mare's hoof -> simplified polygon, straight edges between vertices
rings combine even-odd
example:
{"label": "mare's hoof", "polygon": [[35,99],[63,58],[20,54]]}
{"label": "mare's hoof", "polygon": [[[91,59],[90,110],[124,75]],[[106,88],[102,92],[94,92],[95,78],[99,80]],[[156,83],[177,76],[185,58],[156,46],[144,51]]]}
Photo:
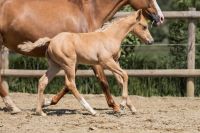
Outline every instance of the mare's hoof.
{"label": "mare's hoof", "polygon": [[17,107],[13,107],[11,110],[11,114],[17,114],[21,112],[21,110]]}
{"label": "mare's hoof", "polygon": [[11,112],[11,114],[15,114],[21,112],[21,110],[17,107],[9,96],[5,96],[7,97],[3,97],[3,102],[5,103],[6,107],[7,110]]}

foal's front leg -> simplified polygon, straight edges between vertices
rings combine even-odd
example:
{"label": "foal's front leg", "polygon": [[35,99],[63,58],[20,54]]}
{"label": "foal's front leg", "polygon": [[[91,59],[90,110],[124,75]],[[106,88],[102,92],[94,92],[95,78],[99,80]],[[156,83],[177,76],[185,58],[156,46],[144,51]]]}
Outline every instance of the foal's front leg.
{"label": "foal's front leg", "polygon": [[[126,104],[128,108],[133,112],[131,113],[136,113],[137,111],[134,106],[134,104],[133,106],[129,97],[128,95]],[[123,80],[121,76],[116,73],[113,73],[120,87],[123,88]],[[123,107],[123,106],[122,105],[122,107]]]}
{"label": "foal's front leg", "polygon": [[[136,113],[137,112],[134,106],[131,104],[131,101],[128,95],[127,99],[127,103],[126,104],[128,107],[132,112],[132,113]],[[113,72],[114,75],[120,87],[123,88],[123,81],[122,77],[118,74]],[[120,65],[118,59],[115,60],[115,61],[118,66],[120,67]],[[120,58],[120,55],[119,56]]]}
{"label": "foal's front leg", "polygon": [[137,112],[136,111],[135,108],[130,100],[128,96],[128,76],[126,72],[127,71],[125,71],[122,69],[121,68],[117,62],[116,63],[113,59],[109,59],[104,61],[103,60],[102,65],[106,67],[114,73],[115,73],[116,78],[122,86],[122,100],[121,105],[122,109],[127,105],[130,109],[132,112],[133,113]]}
{"label": "foal's front leg", "polygon": [[102,66],[98,65],[94,65],[96,66],[92,66],[93,72],[94,70],[95,75],[100,82],[101,87],[105,95],[108,106],[113,108],[114,112],[118,112],[120,111],[120,107],[119,106],[114,100],[110,92],[109,85],[106,77]]}

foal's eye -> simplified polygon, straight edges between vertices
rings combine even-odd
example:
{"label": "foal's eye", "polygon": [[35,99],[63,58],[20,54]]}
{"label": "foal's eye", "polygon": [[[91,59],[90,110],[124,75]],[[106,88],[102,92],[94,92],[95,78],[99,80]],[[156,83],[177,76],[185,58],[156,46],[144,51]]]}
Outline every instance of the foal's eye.
{"label": "foal's eye", "polygon": [[143,26],[143,30],[146,30],[147,28],[147,26]]}

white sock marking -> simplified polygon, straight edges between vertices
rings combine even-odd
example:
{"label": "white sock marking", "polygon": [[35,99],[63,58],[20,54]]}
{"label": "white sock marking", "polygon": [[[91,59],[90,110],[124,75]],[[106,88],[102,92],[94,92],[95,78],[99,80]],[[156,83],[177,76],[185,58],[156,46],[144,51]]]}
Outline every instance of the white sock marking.
{"label": "white sock marking", "polygon": [[86,101],[83,97],[82,97],[80,101],[79,101],[81,104],[82,105],[90,112],[94,115],[95,113],[96,115],[96,111],[94,111],[94,110]]}

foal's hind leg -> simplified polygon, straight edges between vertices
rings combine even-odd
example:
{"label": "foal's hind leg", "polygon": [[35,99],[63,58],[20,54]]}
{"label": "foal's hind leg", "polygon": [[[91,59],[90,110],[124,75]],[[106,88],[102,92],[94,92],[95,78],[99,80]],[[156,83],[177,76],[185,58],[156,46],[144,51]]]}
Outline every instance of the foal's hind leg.
{"label": "foal's hind leg", "polygon": [[[43,107],[46,107],[52,105],[56,105],[60,100],[63,96],[69,92],[69,90],[66,86],[64,87],[55,95],[50,99],[45,100]],[[77,72],[77,68],[76,66],[76,70]]]}
{"label": "foal's hind leg", "polygon": [[49,61],[49,67],[46,73],[40,78],[38,86],[38,97],[37,101],[36,114],[44,116],[46,116],[46,114],[42,111],[42,107],[44,100],[44,96],[43,94],[45,89],[48,84],[55,76],[59,71],[60,69],[60,67],[58,66],[50,60]]}
{"label": "foal's hind leg", "polygon": [[55,95],[50,99],[46,99],[44,102],[43,107],[46,107],[52,105],[56,105],[64,95],[68,93],[69,91],[67,87],[63,87],[62,90],[61,90]]}
{"label": "foal's hind leg", "polygon": [[74,66],[72,65],[69,66],[64,69],[65,71],[65,84],[66,86],[72,93],[81,104],[82,106],[83,104],[84,108],[88,110],[88,111],[92,113],[92,115],[96,115],[97,114],[95,110],[94,112],[94,110],[86,101],[81,95],[77,89],[76,87],[75,80],[75,64]]}
{"label": "foal's hind leg", "polygon": [[98,65],[96,65],[92,67],[96,77],[97,77],[100,82],[101,86],[102,89],[104,93],[109,107],[112,107],[115,112],[119,112],[120,110],[120,108],[118,104],[114,101],[112,95],[111,95],[108,82],[103,70],[102,66]]}

